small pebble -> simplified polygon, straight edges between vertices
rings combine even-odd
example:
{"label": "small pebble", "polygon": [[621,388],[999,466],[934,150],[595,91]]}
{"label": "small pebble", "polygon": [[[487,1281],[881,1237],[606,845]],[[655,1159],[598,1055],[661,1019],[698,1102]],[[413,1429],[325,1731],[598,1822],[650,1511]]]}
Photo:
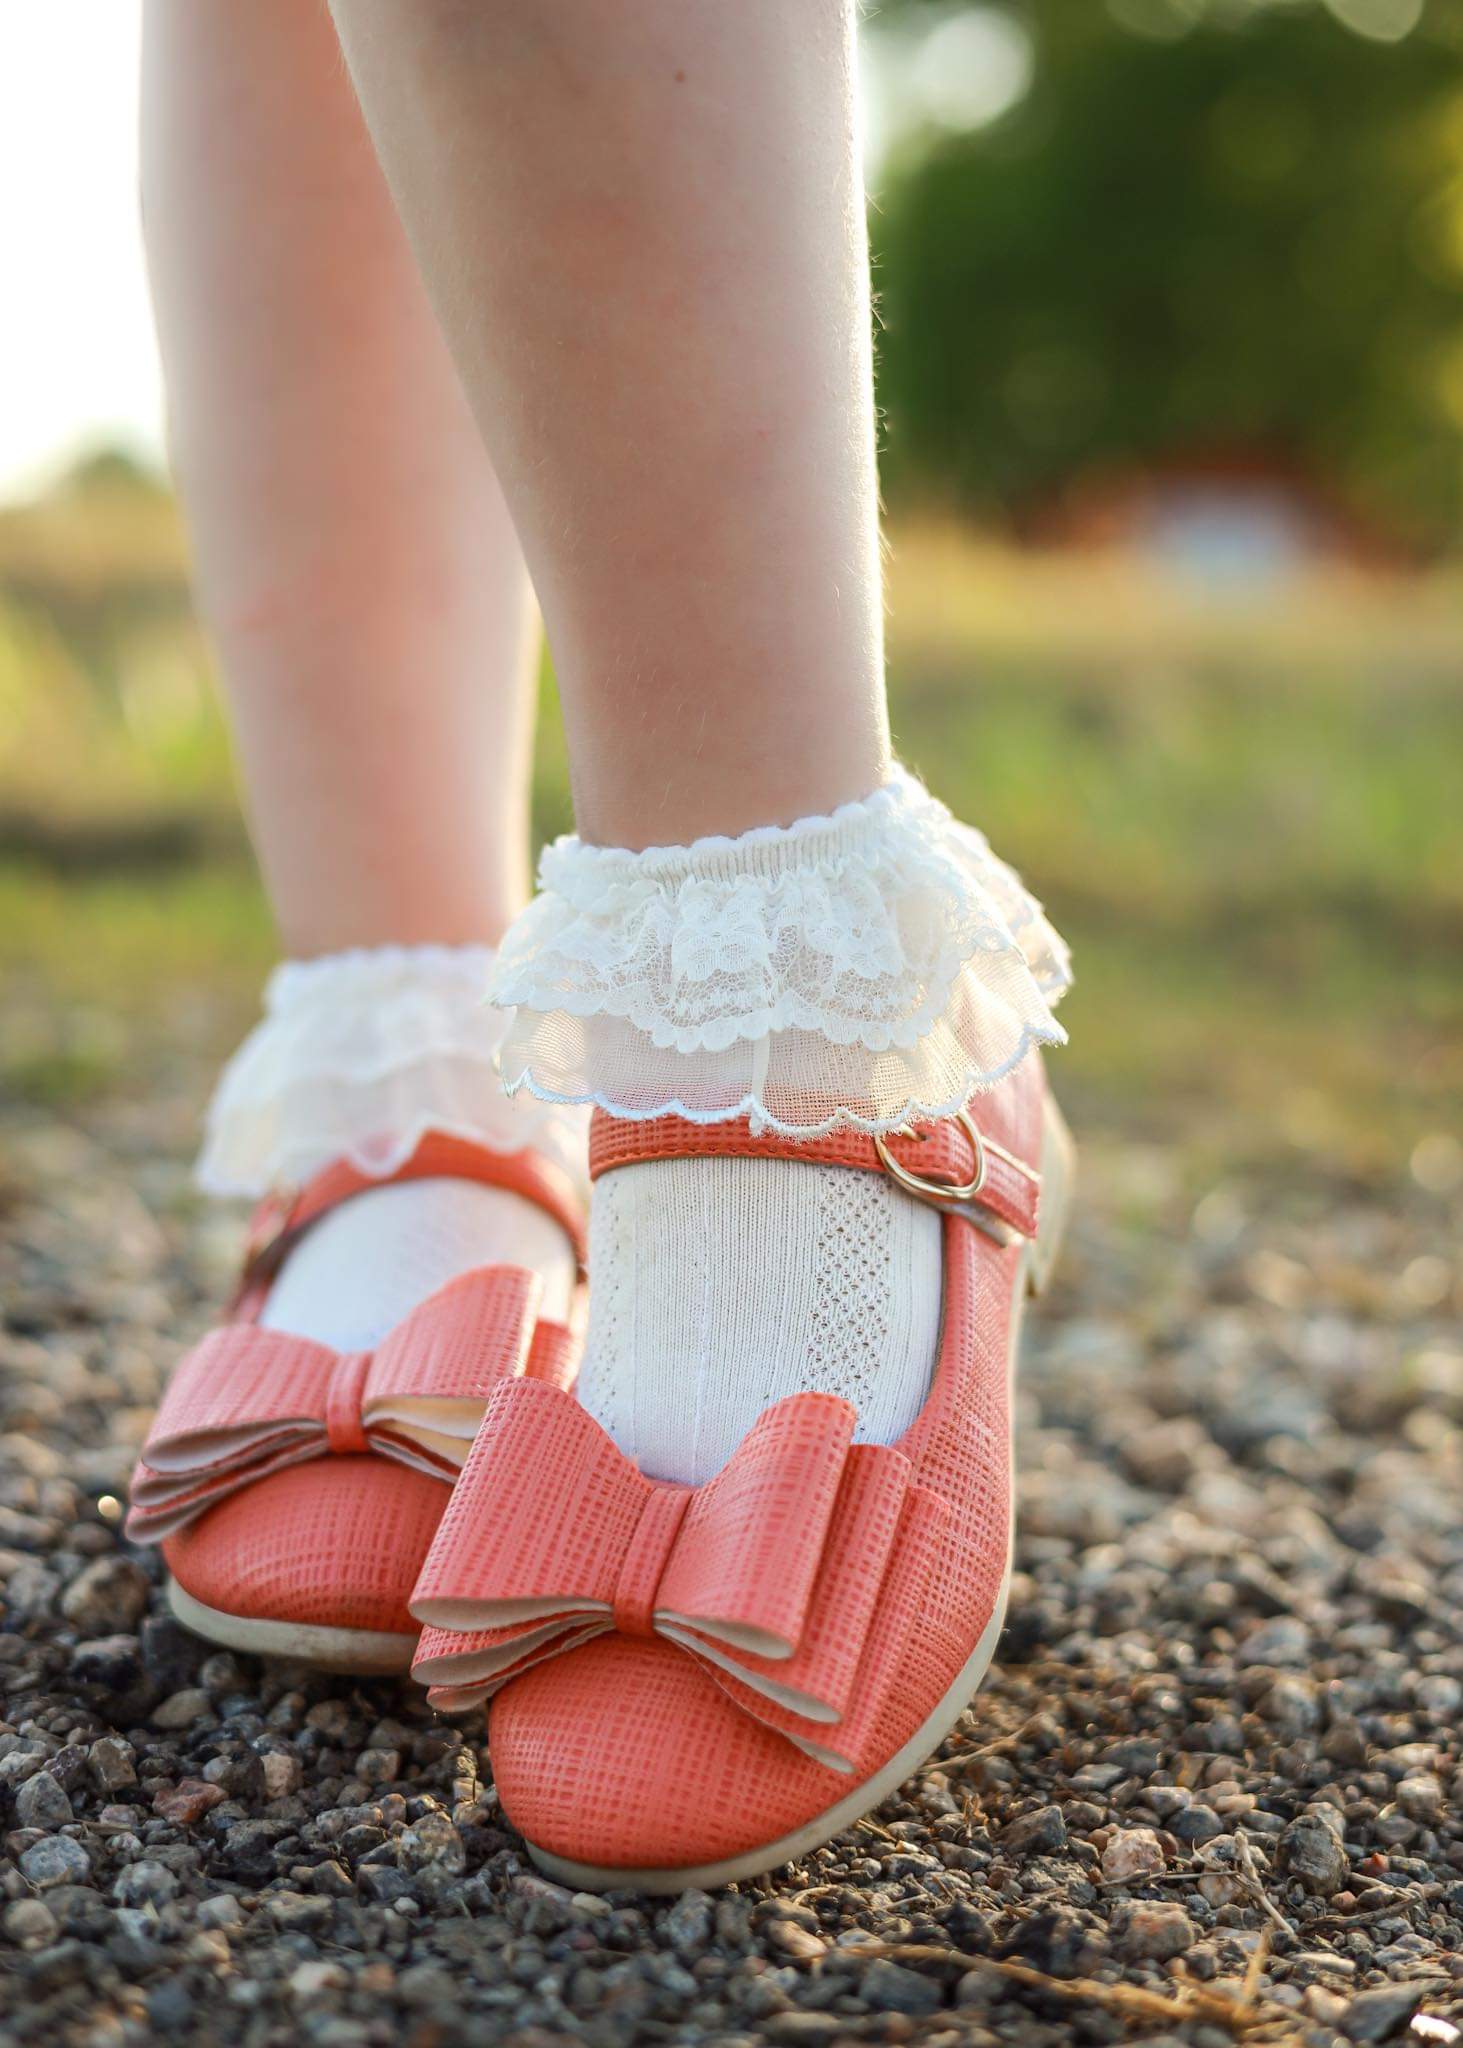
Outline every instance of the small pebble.
{"label": "small pebble", "polygon": [[50,1771],[42,1770],[25,1780],[15,1793],[15,1814],[20,1826],[54,1830],[73,1820],[72,1802]]}
{"label": "small pebble", "polygon": [[1048,1805],[1037,1808],[1010,1821],[1002,1831],[1001,1844],[1006,1851],[1020,1855],[1037,1855],[1056,1852],[1065,1847],[1068,1839],[1066,1822],[1061,1809]]}
{"label": "small pebble", "polygon": [[938,1982],[888,1959],[878,1959],[867,1967],[860,1980],[860,1993],[866,2004],[874,2010],[923,2017],[937,2010],[943,2002],[941,1988]]}
{"label": "small pebble", "polygon": [[1349,1867],[1341,1829],[1341,1817],[1331,1808],[1315,1808],[1297,1817],[1280,1835],[1276,1849],[1277,1871],[1298,1881],[1309,1894],[1325,1898],[1338,1892],[1347,1879]]}
{"label": "small pebble", "polygon": [[1359,2044],[1379,2043],[1402,2029],[1416,2010],[1426,1990],[1426,1986],[1404,1982],[1362,1991],[1348,2005],[1340,2020],[1341,2030],[1349,2040]]}
{"label": "small pebble", "polygon": [[208,1693],[201,1688],[191,1687],[175,1692],[162,1701],[152,1712],[151,1721],[155,1727],[166,1730],[181,1730],[189,1727],[211,1713],[211,1704]]}
{"label": "small pebble", "polygon": [[1197,1937],[1195,1927],[1183,1907],[1176,1902],[1129,1900],[1119,1904],[1112,1917],[1111,1932],[1117,1952],[1128,1959],[1165,1961],[1190,1949]]}
{"label": "small pebble", "polygon": [[298,1791],[303,1781],[303,1767],[296,1757],[286,1752],[268,1751],[261,1758],[265,1799],[272,1801],[284,1798]]}
{"label": "small pebble", "polygon": [[54,1835],[46,1838],[23,1850],[18,1859],[19,1871],[30,1883],[43,1889],[62,1884],[84,1884],[90,1875],[92,1860],[81,1843],[68,1835]]}
{"label": "small pebble", "polygon": [[109,1630],[129,1630],[136,1626],[146,1610],[152,1586],[145,1572],[128,1557],[117,1555],[96,1558],[77,1575],[61,1596],[60,1607],[65,1618],[91,1637]]}
{"label": "small pebble", "polygon": [[137,1781],[134,1753],[130,1744],[119,1736],[104,1736],[93,1742],[87,1752],[87,1768],[97,1788],[105,1794],[134,1786]]}
{"label": "small pebble", "polygon": [[1135,1883],[1163,1872],[1167,1861],[1158,1835],[1149,1828],[1137,1827],[1116,1832],[1102,1853],[1101,1868],[1103,1879],[1113,1885]]}

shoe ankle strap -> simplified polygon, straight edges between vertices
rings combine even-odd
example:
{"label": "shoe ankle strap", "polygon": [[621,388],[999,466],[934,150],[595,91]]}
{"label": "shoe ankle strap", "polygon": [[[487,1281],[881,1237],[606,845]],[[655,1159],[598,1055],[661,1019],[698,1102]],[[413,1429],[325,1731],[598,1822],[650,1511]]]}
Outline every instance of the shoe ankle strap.
{"label": "shoe ankle strap", "polygon": [[616,1119],[597,1109],[591,1121],[589,1155],[591,1181],[617,1168],[660,1160],[701,1157],[789,1160],[886,1174],[914,1198],[947,1213],[962,1216],[1002,1242],[1035,1236],[1041,1189],[1041,1171],[994,1135],[987,1098],[978,1096],[953,1117],[903,1128],[883,1137],[843,1128],[822,1136],[798,1140],[769,1130],[755,1135],[746,1117],[705,1124],[670,1115],[641,1121]]}
{"label": "shoe ankle strap", "polygon": [[270,1194],[259,1204],[252,1218],[235,1305],[236,1310],[268,1284],[303,1235],[326,1214],[368,1189],[428,1178],[460,1179],[503,1189],[538,1205],[560,1226],[573,1244],[581,1272],[587,1260],[583,1206],[568,1174],[531,1147],[508,1153],[443,1133],[427,1133],[407,1160],[391,1172],[374,1176],[345,1160],[334,1161],[299,1188]]}

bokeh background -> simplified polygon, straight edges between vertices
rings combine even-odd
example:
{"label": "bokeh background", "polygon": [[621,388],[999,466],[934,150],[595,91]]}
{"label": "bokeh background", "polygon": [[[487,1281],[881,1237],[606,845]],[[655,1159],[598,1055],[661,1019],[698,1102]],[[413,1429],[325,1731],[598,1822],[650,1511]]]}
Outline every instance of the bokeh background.
{"label": "bokeh background", "polygon": [[[1452,0],[883,0],[865,21],[864,66],[891,567],[890,632],[896,731],[905,758],[1024,871],[1072,939],[1078,964],[1061,1085],[1084,1129],[1162,1148],[1196,1184],[1242,1160],[1448,1188],[1458,1184],[1463,836],[1458,740],[1463,643],[1463,14]],[[66,1118],[145,1101],[181,1144],[216,1060],[251,1018],[274,945],[242,829],[206,645],[189,608],[186,540],[166,483],[130,186],[127,91],[136,8],[109,7],[104,27],[69,2],[38,23],[26,9],[6,23],[7,159],[44,146],[7,264],[7,391],[0,426],[0,1084],[13,1109]],[[546,835],[569,821],[563,751],[546,670],[535,822]],[[18,63],[24,38],[44,41],[67,86],[56,100]]]}

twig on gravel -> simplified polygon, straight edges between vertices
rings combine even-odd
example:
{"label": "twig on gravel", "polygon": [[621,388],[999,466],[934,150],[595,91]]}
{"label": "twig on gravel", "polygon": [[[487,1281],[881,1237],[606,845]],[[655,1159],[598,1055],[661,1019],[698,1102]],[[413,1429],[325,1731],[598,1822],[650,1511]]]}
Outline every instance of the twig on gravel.
{"label": "twig on gravel", "polygon": [[831,1894],[846,1888],[842,1883],[824,1883],[807,1887],[791,1895],[787,1903],[793,1906],[800,1906],[810,1899]]}
{"label": "twig on gravel", "polygon": [[[1260,1932],[1246,1969],[1239,1996],[1240,2003],[1248,2007],[1254,2005],[1258,1996],[1260,1983],[1271,1944],[1270,1930],[1261,1928]],[[1237,1841],[1243,1838],[1237,1835]]]}
{"label": "twig on gravel", "polygon": [[1017,1728],[974,1748],[961,1751],[949,1756],[932,1758],[915,1774],[920,1776],[937,1771],[948,1772],[962,1769],[1019,1741],[1039,1720],[1040,1716],[1028,1716]]}
{"label": "twig on gravel", "polygon": [[[1266,1890],[1249,1841],[1243,1829],[1238,1827],[1234,1831],[1235,1850],[1243,1887],[1252,1900],[1274,1925],[1289,1936],[1294,1934],[1295,1930],[1275,1905]],[[1261,1947],[1268,1947],[1268,1935],[1262,1931]]]}
{"label": "twig on gravel", "polygon": [[1214,1990],[1186,1978],[1178,1980],[1180,1989],[1172,1995],[1121,1982],[1111,1983],[1086,1977],[1058,1978],[1027,1964],[973,1955],[935,1944],[887,1943],[860,1949],[861,1956],[880,1956],[903,1962],[936,1962],[971,1970],[990,1971],[1045,1994],[1075,2002],[1093,2003],[1131,2018],[1143,2017],[1188,2022],[1201,2015],[1243,2037],[1282,2024],[1289,2035],[1294,2033],[1294,2016],[1286,2009],[1258,1996],[1258,1981],[1269,1945],[1263,1933],[1238,1996]]}

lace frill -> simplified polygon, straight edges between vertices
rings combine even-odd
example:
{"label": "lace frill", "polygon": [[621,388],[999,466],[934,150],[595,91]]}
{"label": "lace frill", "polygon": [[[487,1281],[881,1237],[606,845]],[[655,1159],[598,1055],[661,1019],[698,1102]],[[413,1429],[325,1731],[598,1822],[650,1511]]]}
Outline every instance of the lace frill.
{"label": "lace frill", "polygon": [[254,1196],[299,1182],[340,1157],[371,1174],[388,1174],[403,1163],[430,1130],[509,1152],[532,1144],[585,1184],[585,1113],[530,1100],[511,1102],[504,1095],[494,1067],[504,1021],[483,1002],[495,955],[487,946],[364,948],[277,968],[266,989],[264,1017],[226,1067],[211,1102],[197,1179],[210,1194]]}
{"label": "lace frill", "polygon": [[792,826],[635,853],[560,838],[542,856],[539,894],[505,937],[489,985],[493,1002],[512,1010],[498,1058],[505,1087],[550,1102],[595,1102],[620,1117],[641,1118],[672,1112],[703,1122],[743,1115],[790,1135],[817,1135],[843,1123],[873,1132],[947,1114],[1012,1068],[1032,1045],[1065,1040],[1051,1007],[1071,983],[1067,949],[1016,875],[912,777],[902,771],[870,797]]}

